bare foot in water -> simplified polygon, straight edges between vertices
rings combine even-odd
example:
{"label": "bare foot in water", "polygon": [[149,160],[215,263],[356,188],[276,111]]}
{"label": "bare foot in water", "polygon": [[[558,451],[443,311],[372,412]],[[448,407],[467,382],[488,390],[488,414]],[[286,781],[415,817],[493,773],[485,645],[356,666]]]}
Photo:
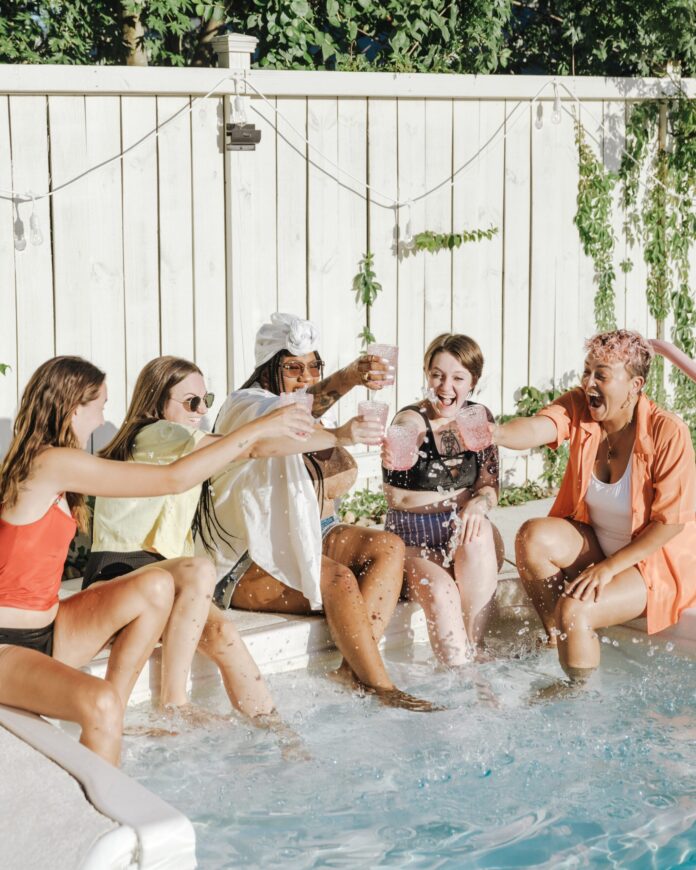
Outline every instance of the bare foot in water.
{"label": "bare foot in water", "polygon": [[275,709],[272,713],[256,716],[252,721],[257,726],[270,731],[277,737],[282,757],[285,761],[293,762],[308,761],[312,760],[312,756],[300,736],[282,719]]}
{"label": "bare foot in water", "polygon": [[154,738],[179,736],[180,732],[169,728],[165,728],[157,726],[134,725],[125,726],[122,732],[124,736],[143,737],[154,737]]}
{"label": "bare foot in water", "polygon": [[365,687],[366,691],[377,696],[378,699],[386,706],[408,710],[412,712],[441,712],[448,709],[427,700],[417,698],[397,688],[387,689],[380,689]]}
{"label": "bare foot in water", "polygon": [[193,727],[207,727],[212,725],[229,724],[229,717],[211,711],[189,702],[182,705],[178,705],[168,704],[161,708],[160,715],[165,719],[175,721],[179,721],[186,725]]}
{"label": "bare foot in water", "polygon": [[333,681],[346,688],[355,691],[364,688],[352,670],[344,660],[338,668],[327,673],[326,676]]}

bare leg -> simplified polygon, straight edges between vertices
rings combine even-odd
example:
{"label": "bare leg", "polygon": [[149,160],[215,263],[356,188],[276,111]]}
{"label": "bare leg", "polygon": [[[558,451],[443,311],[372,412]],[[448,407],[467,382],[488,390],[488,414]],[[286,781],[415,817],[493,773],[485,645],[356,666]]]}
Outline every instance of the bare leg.
{"label": "bare leg", "polygon": [[580,600],[567,596],[561,597],[556,607],[556,621],[561,631],[558,644],[559,658],[562,667],[571,679],[582,680],[598,667],[600,660],[600,644],[595,629],[619,624],[642,615],[647,602],[646,583],[637,568],[633,567],[620,573],[603,589],[599,600]]}
{"label": "bare leg", "polygon": [[[325,615],[335,643],[353,673],[363,685],[374,690],[385,703],[421,711],[432,710],[434,706],[404,694],[395,688],[386,670],[374,637],[372,624],[356,578],[349,568],[322,555],[321,588]],[[232,598],[232,605],[244,609],[307,615],[312,612],[309,603],[297,590],[290,589],[254,564],[239,581]]]}
{"label": "bare leg", "polygon": [[158,562],[158,567],[165,569],[171,574],[174,582],[174,603],[162,637],[162,673],[160,702],[163,707],[188,705],[187,682],[192,660],[209,614],[216,577],[214,566],[209,559],[201,557],[184,557]]}
{"label": "bare leg", "polygon": [[161,635],[172,607],[174,591],[171,575],[159,567],[150,566],[106,583],[96,584],[61,603],[55,622],[54,658],[73,667],[79,667],[89,662],[108,640],[118,633],[111,650],[106,677],[116,690],[124,708],[139,674]]}
{"label": "bare leg", "polygon": [[14,646],[0,646],[0,703],[50,717],[75,722],[81,726],[80,742],[112,764],[119,765],[124,706],[119,693],[110,682],[82,673],[78,670],[37,651]]}
{"label": "bare leg", "polygon": [[226,614],[221,611],[214,605],[210,605],[208,616],[199,645],[199,651],[219,667],[226,692],[233,706],[242,713],[250,717],[267,716],[273,712],[274,705],[268,688],[237,630]]}
{"label": "bare leg", "polygon": [[405,563],[409,598],[417,603],[423,608],[432,649],[439,661],[448,666],[459,666],[471,662],[471,654],[462,611],[462,604],[458,587],[454,579],[446,569],[434,561],[420,556],[419,548],[408,548]]}
{"label": "bare leg", "polygon": [[402,540],[392,533],[347,525],[341,525],[331,531],[324,542],[324,555],[337,562],[350,568],[357,578],[360,589],[372,625],[374,641],[379,641],[395,610],[403,584],[404,562],[404,546]]}
{"label": "bare leg", "polygon": [[560,518],[545,517],[526,521],[518,531],[515,543],[517,567],[526,590],[544,625],[550,645],[555,646],[558,629],[555,613],[556,604],[562,593],[564,579],[572,579],[589,565],[605,558],[592,527]]}
{"label": "bare leg", "polygon": [[484,518],[479,536],[457,546],[454,557],[454,573],[461,598],[461,607],[463,611],[465,628],[469,640],[475,647],[482,644],[485,629],[491,613],[497,585],[498,564],[492,524]]}

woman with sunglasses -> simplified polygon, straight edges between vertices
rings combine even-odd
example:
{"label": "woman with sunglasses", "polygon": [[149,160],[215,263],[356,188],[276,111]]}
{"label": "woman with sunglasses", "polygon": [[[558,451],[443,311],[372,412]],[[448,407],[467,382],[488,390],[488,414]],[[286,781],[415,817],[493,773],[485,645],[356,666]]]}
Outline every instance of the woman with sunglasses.
{"label": "woman with sunglasses", "polygon": [[[191,527],[201,488],[199,484],[187,492],[147,499],[97,498],[94,513],[92,552],[84,573],[83,589],[154,563],[166,569],[174,579],[175,599],[163,637],[161,703],[164,710],[174,710],[195,722],[205,717],[202,711],[187,702],[187,678],[196,648],[219,667],[226,691],[234,708],[251,717],[270,714],[274,708],[270,693],[234,625],[211,601],[216,577],[211,560],[195,556]],[[200,430],[201,421],[215,399],[207,390],[202,373],[193,362],[165,355],[149,362],[139,374],[125,421],[110,443],[100,453],[105,458],[165,465],[220,439]]]}
{"label": "woman with sunglasses", "polygon": [[[148,565],[109,584],[102,584],[59,601],[60,582],[65,559],[77,526],[85,529],[87,517],[85,495],[158,500],[166,493],[185,492],[238,456],[253,453],[268,432],[286,431],[290,437],[312,419],[287,407],[258,423],[165,466],[113,462],[91,455],[84,449],[94,431],[103,424],[107,393],[104,373],[82,358],[62,355],[46,362],[31,376],[22,396],[9,449],[0,467],[0,703],[44,715],[78,723],[81,727],[81,743],[113,764],[119,760],[124,709],[135,681],[163,630],[172,606],[174,585],[164,563]],[[105,680],[80,671],[107,642],[113,640]]]}
{"label": "woman with sunglasses", "polygon": [[[396,689],[379,654],[378,643],[395,609],[402,586],[404,543],[388,532],[338,524],[334,504],[353,484],[357,475],[356,463],[344,447],[355,443],[378,444],[383,435],[380,422],[355,417],[337,429],[316,425],[301,449],[285,438],[279,445],[284,457],[234,463],[212,480],[212,502],[203,505],[198,541],[215,557],[220,581],[216,593],[225,604],[247,610],[306,615],[323,610],[334,640],[344,659],[336,675],[340,680],[369,688],[387,704],[420,711],[433,707]],[[229,396],[216,421],[215,432],[228,433],[277,405],[280,393],[292,395],[318,385],[323,366],[318,350],[318,331],[312,323],[292,315],[275,313],[256,335],[256,370],[241,388]],[[365,358],[333,377],[336,394],[353,380],[364,384],[363,368],[373,386],[381,386],[387,371],[378,359]],[[335,400],[322,401],[323,391],[315,398],[314,412]]]}

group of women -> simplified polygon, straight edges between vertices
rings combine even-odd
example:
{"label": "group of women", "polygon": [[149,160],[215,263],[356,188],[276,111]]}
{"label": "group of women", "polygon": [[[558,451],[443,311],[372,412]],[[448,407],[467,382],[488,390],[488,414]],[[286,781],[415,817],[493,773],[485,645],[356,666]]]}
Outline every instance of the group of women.
{"label": "group of women", "polygon": [[[534,416],[496,425],[489,411],[490,445],[482,451],[468,449],[454,418],[471,400],[484,366],[479,344],[465,335],[441,334],[430,343],[423,358],[428,398],[399,410],[394,422],[415,428],[418,446],[409,469],[396,468],[379,421],[367,414],[334,426],[331,406],[355,387],[380,390],[395,380],[387,360],[367,354],[326,378],[313,323],[276,312],[257,334],[254,373],[223,404],[211,435],[200,428],[213,399],[196,364],[171,357],[155,358],[140,373],[123,426],[98,457],[83,449],[104,418],[105,374],[77,357],[57,357],[40,366],[25,388],[0,477],[0,703],[80,723],[82,743],[112,762],[118,763],[125,705],[139,673],[156,643],[162,641],[161,706],[198,722],[205,715],[187,701],[187,678],[196,649],[218,665],[231,705],[259,725],[277,721],[270,692],[225,608],[305,615],[323,611],[343,661],[333,677],[375,694],[385,703],[420,712],[437,708],[395,687],[377,646],[402,594],[423,606],[433,652],[448,667],[471,662],[482,648],[502,553],[500,538],[487,516],[499,497],[498,445],[518,450],[570,442],[570,461],[550,517],[525,522],[516,538],[516,561],[524,584],[569,678],[583,681],[600,662],[596,630],[646,614],[650,633],[677,621],[682,610],[696,603],[696,465],[687,426],[643,395],[654,347],[638,334],[620,329],[589,340],[581,384]],[[389,507],[384,530],[341,524],[335,506],[357,479],[356,464],[346,447],[356,444],[382,445],[384,488]],[[95,496],[92,549],[81,592],[58,602],[63,564],[76,527],[87,527],[86,495]],[[104,681],[79,671],[109,641],[112,645]],[[655,341],[654,346],[689,372],[690,361]]]}

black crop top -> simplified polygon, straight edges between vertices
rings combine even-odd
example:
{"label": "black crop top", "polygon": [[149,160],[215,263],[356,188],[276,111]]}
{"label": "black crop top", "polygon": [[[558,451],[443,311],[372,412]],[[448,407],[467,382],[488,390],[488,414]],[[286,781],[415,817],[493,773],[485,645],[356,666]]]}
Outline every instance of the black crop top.
{"label": "black crop top", "polygon": [[[498,475],[498,448],[493,444],[480,453],[472,451],[464,451],[444,460],[436,445],[434,434],[424,405],[409,405],[401,410],[413,410],[423,414],[427,429],[424,442],[420,445],[418,459],[412,468],[403,471],[382,469],[383,481],[397,488],[418,491],[457,490],[473,486],[476,482],[482,465],[492,474]],[[486,408],[488,419],[493,423],[493,417]],[[477,403],[467,402],[467,407]]]}

